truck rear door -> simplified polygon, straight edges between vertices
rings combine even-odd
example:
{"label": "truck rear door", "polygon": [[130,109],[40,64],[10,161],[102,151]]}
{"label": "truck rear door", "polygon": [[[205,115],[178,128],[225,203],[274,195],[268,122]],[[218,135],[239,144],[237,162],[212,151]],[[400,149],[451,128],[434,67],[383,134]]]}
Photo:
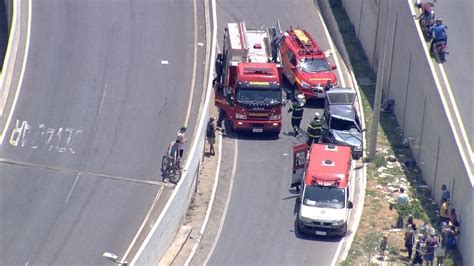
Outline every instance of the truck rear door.
{"label": "truck rear door", "polygon": [[293,173],[291,183],[291,187],[294,187],[300,184],[302,180],[307,160],[308,148],[308,146],[304,143],[294,146],[293,147]]}

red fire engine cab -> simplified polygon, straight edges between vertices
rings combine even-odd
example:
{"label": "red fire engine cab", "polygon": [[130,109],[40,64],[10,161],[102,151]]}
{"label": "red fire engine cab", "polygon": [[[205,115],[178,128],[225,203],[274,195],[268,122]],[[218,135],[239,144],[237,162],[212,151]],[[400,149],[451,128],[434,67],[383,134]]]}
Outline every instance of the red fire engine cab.
{"label": "red fire engine cab", "polygon": [[[293,184],[301,182],[301,194],[299,197],[299,209],[297,219],[297,227],[300,232],[315,235],[325,236],[332,235],[344,235],[347,230],[348,221],[353,204],[350,200],[350,181],[353,174],[351,152],[351,148],[346,146],[340,146],[332,144],[313,144],[308,152],[306,143],[294,147],[294,169]],[[306,156],[306,160],[302,159]]]}
{"label": "red fire engine cab", "polygon": [[260,133],[265,132],[271,132],[279,134],[281,127],[282,94],[280,82],[279,65],[272,63],[270,42],[272,37],[277,33],[275,28],[251,30],[246,28],[245,22],[229,23],[224,33],[223,52],[223,82],[215,87],[215,104],[219,110],[219,120],[222,121],[225,117],[229,120],[234,130]]}
{"label": "red fire engine cab", "polygon": [[283,73],[291,85],[295,95],[302,93],[307,98],[325,98],[325,93],[324,88],[328,80],[332,86],[337,83],[337,77],[332,71],[336,69],[335,65],[329,64],[325,54],[316,42],[306,30],[297,28],[299,29],[290,29],[283,34],[284,38],[280,47],[280,51],[283,67]]}

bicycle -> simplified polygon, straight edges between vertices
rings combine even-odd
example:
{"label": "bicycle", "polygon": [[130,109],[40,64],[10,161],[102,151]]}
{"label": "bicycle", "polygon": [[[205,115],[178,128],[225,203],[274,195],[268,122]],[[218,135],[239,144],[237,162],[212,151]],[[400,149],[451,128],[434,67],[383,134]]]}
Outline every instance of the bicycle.
{"label": "bicycle", "polygon": [[172,183],[177,184],[179,181],[181,177],[181,170],[179,164],[179,159],[177,160],[170,158],[166,155],[165,154],[162,158],[161,164],[161,168],[163,176],[164,176],[165,180],[167,179]]}

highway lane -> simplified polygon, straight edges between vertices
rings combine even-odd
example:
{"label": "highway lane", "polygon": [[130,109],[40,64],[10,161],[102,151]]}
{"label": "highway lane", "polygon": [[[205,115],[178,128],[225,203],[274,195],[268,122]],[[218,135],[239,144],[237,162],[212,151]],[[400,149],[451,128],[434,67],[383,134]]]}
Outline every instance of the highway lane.
{"label": "highway lane", "polygon": [[443,65],[452,88],[455,100],[460,112],[462,121],[466,130],[471,146],[474,146],[474,119],[472,115],[473,110],[472,103],[474,100],[474,95],[473,91],[474,85],[474,57],[473,53],[474,41],[474,22],[471,14],[474,7],[473,0],[440,1],[435,2],[435,11],[437,17],[443,19],[444,24],[448,26],[448,48],[449,54],[446,61]]}
{"label": "highway lane", "polygon": [[143,182],[160,180],[159,161],[163,152],[184,120],[192,74],[194,38],[192,33],[194,28],[192,1],[72,1],[34,0],[32,4],[30,48],[23,82],[16,107],[0,150],[0,185],[2,189],[0,205],[1,241],[0,265],[28,264],[65,265],[78,264],[91,265],[106,263],[99,255],[106,250],[122,256],[128,247],[161,187]]}
{"label": "highway lane", "polygon": [[[329,265],[337,249],[339,239],[320,239],[300,235],[295,233],[296,194],[289,187],[291,175],[292,146],[303,141],[287,134],[291,129],[289,116],[284,109],[283,123],[283,129],[279,139],[261,139],[257,136],[253,138],[240,134],[238,144],[238,158],[236,172],[230,201],[223,227],[215,248],[209,260],[209,265],[249,264],[256,265],[269,264],[292,265],[313,264]],[[263,25],[274,25],[279,18],[283,29],[300,25],[305,27],[319,43],[324,50],[329,49],[329,45],[316,9],[312,1],[299,1],[217,1],[217,8],[219,32],[218,36],[222,36],[222,32],[227,23],[241,20],[245,20],[248,27],[259,27]],[[317,109],[315,105],[310,105],[305,111],[302,127],[306,127],[312,115]]]}

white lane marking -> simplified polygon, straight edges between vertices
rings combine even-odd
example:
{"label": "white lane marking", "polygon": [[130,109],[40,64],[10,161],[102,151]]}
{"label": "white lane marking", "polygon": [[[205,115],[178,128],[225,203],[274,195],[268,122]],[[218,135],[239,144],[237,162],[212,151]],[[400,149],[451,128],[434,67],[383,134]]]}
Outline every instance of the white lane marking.
{"label": "white lane marking", "polygon": [[447,88],[448,95],[451,103],[452,103],[456,119],[457,119],[460,126],[461,134],[464,140],[465,140],[466,146],[468,150],[469,159],[471,164],[474,163],[474,156],[473,151],[467,136],[466,131],[459,112],[456,101],[455,101],[449,81],[443,65],[442,64],[438,64],[439,67],[443,78],[443,80]]}
{"label": "white lane marking", "polygon": [[80,173],[77,173],[75,177],[75,179],[71,188],[66,198],[64,203],[67,204],[70,197],[72,193],[73,189],[74,189],[78,179],[79,179],[79,177]]}
{"label": "white lane marking", "polygon": [[2,145],[4,139],[13,115],[19,95],[24,77],[29,51],[30,38],[31,34],[32,8],[32,1],[28,0],[28,11],[27,32],[25,49],[25,53],[24,57],[18,85],[15,94],[11,109],[8,116],[5,126],[2,133],[0,137],[0,145]]}
{"label": "white lane marking", "polygon": [[[425,54],[425,56],[428,62],[436,84],[436,88],[439,94],[446,114],[457,145],[464,164],[471,182],[472,183],[474,182],[472,170],[472,162],[470,163],[467,158],[464,150],[459,136],[456,128],[454,122],[449,106],[441,86],[441,82],[439,78],[432,59],[430,55],[427,42],[421,41]],[[416,21],[416,13],[414,7],[409,0],[407,0],[408,2],[411,13],[413,16],[413,20],[414,24],[419,36],[420,40],[424,39],[422,31],[419,25]],[[461,120],[457,120],[459,127],[464,128]],[[454,105],[453,109],[457,110],[454,99],[450,102]],[[451,93],[450,87],[447,87],[448,94]],[[469,141],[465,138],[464,141],[469,146]],[[472,150],[468,146],[467,150]],[[472,157],[472,155],[469,156]]]}
{"label": "white lane marking", "polygon": [[210,251],[203,264],[203,265],[207,265],[207,264],[213,253],[221,234],[225,220],[229,205],[232,194],[233,187],[235,176],[237,166],[238,150],[238,140],[236,137],[234,140],[234,157],[233,164],[230,181],[229,190],[224,209],[219,226],[218,231],[215,238],[212,246]]}
{"label": "white lane marking", "polygon": [[122,264],[124,263],[126,259],[136,242],[143,229],[147,223],[148,219],[149,219],[150,215],[159,199],[161,195],[164,188],[165,187],[161,186],[158,191],[150,208],[141,225],[139,229],[132,240],[132,241],[122,258],[123,259],[119,262]]}
{"label": "white lane marking", "polygon": [[112,175],[107,174],[90,172],[74,170],[75,169],[69,169],[58,167],[31,163],[18,161],[5,158],[0,158],[0,164],[2,163],[7,164],[27,167],[32,168],[36,168],[45,170],[61,172],[70,173],[79,173],[83,175],[98,177],[109,179],[135,183],[171,187],[171,184],[152,180],[145,180],[128,177]]}
{"label": "white lane marking", "polygon": [[[196,74],[197,46],[194,46],[193,53],[193,64],[191,86],[190,91],[188,99],[188,104],[184,124],[184,126],[187,126],[191,110],[195,84]],[[121,263],[123,263],[126,258],[134,245],[139,234],[142,230],[143,226],[146,224],[149,217],[149,214],[153,208],[153,205],[149,211],[138,231],[128,248],[122,259]],[[197,40],[197,13],[196,2],[197,1],[193,0],[193,4],[194,34],[194,42],[198,41]],[[132,264],[138,258],[137,254],[141,253],[142,248],[144,247],[144,243],[148,241],[150,234],[148,234],[145,240],[141,245],[139,249],[132,260]],[[188,169],[190,160],[187,160],[185,167],[185,169]],[[170,63],[165,60],[162,60],[161,63],[166,65]],[[183,173],[184,177],[187,174]],[[161,213],[158,218],[158,220],[161,216]],[[169,204],[170,198],[167,204]],[[166,206],[165,207],[163,210],[165,210]]]}
{"label": "white lane marking", "polygon": [[108,85],[106,82],[103,93],[102,94],[101,100],[98,112],[98,115],[100,115],[102,110],[105,99],[106,93],[108,86]]}
{"label": "white lane marking", "polygon": [[[192,101],[194,92],[196,76],[197,61],[196,63],[197,57],[197,46],[194,46],[193,51],[193,62],[192,75],[191,84],[188,101],[188,104],[185,118],[184,125],[187,126],[188,124],[189,119],[192,105]],[[194,29],[194,42],[197,42],[197,37],[198,39],[197,32],[197,13],[196,2],[197,1],[193,0],[193,9]]]}
{"label": "white lane marking", "polygon": [[[13,12],[11,20],[12,24],[10,30],[10,35],[8,40],[7,47],[4,57],[5,59],[2,69],[0,73],[0,90],[1,94],[0,105],[0,114],[2,118],[4,115],[4,110],[8,94],[8,93],[3,86],[5,85],[7,78],[7,67],[10,66],[10,60],[12,60],[13,41],[18,33],[16,31],[17,24],[18,24],[17,20],[17,16],[18,9],[13,5]],[[13,71],[15,69],[12,69],[12,73]],[[11,81],[10,84],[11,87]]]}
{"label": "white lane marking", "polygon": [[220,168],[221,164],[222,152],[222,136],[220,133],[218,138],[219,142],[217,164],[215,175],[215,180],[213,186],[213,188],[210,201],[208,205],[204,221],[201,227],[197,240],[192,249],[192,250],[184,264],[186,266],[188,266],[191,261],[192,260],[197,249],[201,241],[203,235],[207,226],[213,205],[215,199],[215,195],[217,190],[217,186],[219,182]]}
{"label": "white lane marking", "polygon": [[337,52],[335,48],[335,46],[327,28],[327,27],[319,10],[319,8],[317,11],[321,22],[323,26],[324,31],[327,37],[333,55],[334,55],[334,59],[336,64],[338,73],[341,80],[341,83],[342,87],[346,87],[345,79],[344,78],[337,54]]}

